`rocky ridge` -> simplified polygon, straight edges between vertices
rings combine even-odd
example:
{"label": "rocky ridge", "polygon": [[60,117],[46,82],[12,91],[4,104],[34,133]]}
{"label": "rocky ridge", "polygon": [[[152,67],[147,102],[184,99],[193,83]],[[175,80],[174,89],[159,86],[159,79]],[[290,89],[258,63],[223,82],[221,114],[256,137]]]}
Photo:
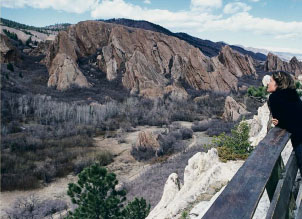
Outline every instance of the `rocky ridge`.
{"label": "rocky ridge", "polygon": [[[85,21],[69,27],[67,31],[61,31],[51,45],[45,61],[47,64],[50,76],[48,86],[54,86],[61,91],[69,88],[73,84],[84,87],[90,86],[87,80],[85,81],[83,74],[79,69],[77,62],[79,58],[97,54],[96,60],[99,69],[105,73],[108,81],[113,80],[120,76],[122,77],[122,83],[129,91],[150,97],[155,96],[160,96],[171,90],[182,93],[177,96],[186,96],[186,93],[180,84],[184,81],[193,88],[197,90],[210,90],[226,92],[232,90],[237,90],[238,76],[255,74],[255,70],[251,59],[238,53],[233,52],[227,45],[217,57],[210,58],[206,56],[198,49],[179,39],[159,33],[141,29],[131,28],[119,25],[106,23],[99,21]],[[63,63],[74,66],[73,71],[67,73],[72,77],[66,77],[67,72],[64,70]],[[64,59],[68,59],[68,62],[58,60],[57,56]]]}
{"label": "rocky ridge", "polygon": [[269,53],[267,56],[267,60],[266,60],[264,68],[265,68],[265,71],[276,71],[281,70],[289,72],[294,73],[296,78],[298,78],[299,75],[302,75],[302,62],[298,61],[299,60],[295,57],[292,58],[289,62],[283,61],[277,56],[272,53]]}

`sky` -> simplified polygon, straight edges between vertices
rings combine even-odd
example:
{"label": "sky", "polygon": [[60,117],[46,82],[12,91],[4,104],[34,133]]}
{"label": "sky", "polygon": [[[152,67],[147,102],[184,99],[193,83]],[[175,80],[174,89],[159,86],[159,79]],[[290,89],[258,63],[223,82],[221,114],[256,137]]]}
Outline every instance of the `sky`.
{"label": "sky", "polygon": [[59,23],[75,23],[85,20],[120,18],[127,18],[137,20],[146,20],[153,23],[158,24],[174,32],[184,32],[196,37],[217,42],[222,41],[234,45],[240,45],[248,47],[267,49],[272,51],[297,53],[302,54],[302,0],[190,0],[1,0],[1,17],[25,24],[39,27]]}

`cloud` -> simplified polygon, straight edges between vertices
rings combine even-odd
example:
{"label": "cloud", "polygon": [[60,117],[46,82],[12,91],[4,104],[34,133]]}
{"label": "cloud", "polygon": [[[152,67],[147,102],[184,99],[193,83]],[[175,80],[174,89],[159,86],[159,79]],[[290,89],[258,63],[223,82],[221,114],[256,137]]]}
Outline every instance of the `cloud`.
{"label": "cloud", "polygon": [[90,10],[98,4],[98,0],[84,0],[86,1],[80,0],[1,0],[1,5],[2,7],[13,8],[18,8],[29,7],[45,9],[46,8],[51,8],[56,10],[60,10],[68,12],[78,13],[82,13]]}
{"label": "cloud", "polygon": [[[289,39],[294,40],[301,39],[302,33],[302,21],[297,21],[287,22],[273,19],[256,17],[249,14],[250,6],[240,2],[229,3],[222,9],[222,0],[191,0],[190,9],[181,11],[173,11],[161,9],[151,9],[126,2],[126,0],[51,0],[2,0],[2,7],[20,7],[51,8],[71,12],[81,13],[86,11],[90,11],[91,17],[95,19],[122,18],[126,18],[138,20],[146,20],[158,24],[175,31],[187,32],[196,36],[200,36],[204,33],[230,33],[236,34],[235,32],[254,34],[258,36],[263,36],[279,41]],[[215,14],[218,10],[223,10],[225,14]]]}
{"label": "cloud", "polygon": [[222,7],[222,0],[191,0],[191,10],[203,10],[213,8],[218,8]]}
{"label": "cloud", "polygon": [[144,0],[144,3],[147,4],[151,4],[151,1],[149,0]]}
{"label": "cloud", "polygon": [[296,33],[287,33],[289,34],[284,34],[275,36],[274,38],[277,39],[297,39],[298,37],[302,38],[302,35],[300,35]]}
{"label": "cloud", "polygon": [[259,2],[261,0],[250,0],[248,1],[255,2]]}
{"label": "cloud", "polygon": [[143,8],[139,6],[127,3],[123,0],[103,0],[100,4],[91,11],[91,16],[96,19],[99,18],[105,19],[110,18],[127,18],[139,20],[145,20],[159,24],[169,28],[173,27],[183,29],[187,29],[199,27],[202,23],[208,20],[212,20],[220,18],[221,16],[212,15],[207,12],[193,11],[184,11],[172,12],[168,10],[156,9],[151,9]]}
{"label": "cloud", "polygon": [[233,14],[235,13],[244,11],[245,12],[250,10],[252,8],[244,3],[238,2],[232,2],[234,3],[229,3],[224,7],[223,12],[226,14]]}
{"label": "cloud", "polygon": [[[92,10],[91,15],[94,18],[129,18],[139,20],[147,20],[164,26],[168,28],[175,28],[181,31],[190,30],[202,32],[209,31],[249,31],[253,33],[261,35],[262,34],[276,36],[286,34],[292,34],[292,36],[297,36],[302,34],[302,22],[285,22],[272,19],[254,17],[248,13],[250,7],[242,3],[229,6],[224,8],[228,13],[234,13],[224,17],[221,15],[215,15],[208,11],[197,11],[193,10],[173,12],[168,10],[143,8],[139,6],[127,3],[123,0],[103,0],[100,4]],[[198,4],[204,3],[204,5],[211,5],[208,1],[198,1]],[[191,5],[197,4],[197,0],[192,0]],[[212,5],[214,8],[214,3]]]}

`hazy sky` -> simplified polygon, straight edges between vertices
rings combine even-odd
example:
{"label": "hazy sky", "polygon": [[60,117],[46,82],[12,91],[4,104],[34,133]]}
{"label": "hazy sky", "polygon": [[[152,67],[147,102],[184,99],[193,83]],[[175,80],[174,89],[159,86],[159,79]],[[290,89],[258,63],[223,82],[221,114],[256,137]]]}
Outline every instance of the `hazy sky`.
{"label": "hazy sky", "polygon": [[76,23],[83,20],[117,18],[128,18],[138,20],[146,20],[160,25],[174,32],[185,32],[197,37],[214,41],[223,41],[227,43],[279,51],[298,53],[302,53],[302,0],[246,0],[242,1],[230,0],[116,0],[1,0],[1,17],[5,18],[29,25],[40,26],[44,26],[59,23]]}

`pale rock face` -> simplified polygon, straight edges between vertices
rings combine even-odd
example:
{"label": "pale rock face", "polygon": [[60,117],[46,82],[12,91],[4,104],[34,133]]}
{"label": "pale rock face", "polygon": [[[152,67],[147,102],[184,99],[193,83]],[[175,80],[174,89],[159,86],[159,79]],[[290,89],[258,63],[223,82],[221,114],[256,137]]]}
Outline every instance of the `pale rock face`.
{"label": "pale rock face", "polygon": [[104,56],[106,67],[107,79],[110,81],[116,78],[117,76],[117,71],[118,65],[117,67],[117,62],[113,55],[113,49],[109,44],[108,46],[104,46],[102,50]]}
{"label": "pale rock face", "polygon": [[201,219],[208,210],[219,196],[225,188],[227,186],[225,186],[218,191],[209,201],[202,201],[196,205],[194,207],[189,213],[190,219]]}
{"label": "pale rock face", "polygon": [[74,84],[81,87],[89,87],[90,85],[85,77],[79,69],[76,63],[69,57],[64,54],[57,54],[56,58],[53,60],[53,64],[54,63],[50,69],[51,74],[49,79],[48,82],[48,86],[55,86],[59,90],[65,90],[69,88],[72,84]]}
{"label": "pale rock face", "polygon": [[236,102],[231,96],[227,96],[226,101],[225,99],[225,104],[223,116],[222,116],[224,120],[229,121],[237,121],[240,117],[241,115],[245,115],[249,113],[246,109],[244,105]]}
{"label": "pale rock face", "polygon": [[250,136],[249,141],[250,141],[252,146],[257,146],[260,141],[266,136],[270,119],[270,111],[266,102],[264,105],[258,108],[257,115],[254,115],[253,119],[248,120],[246,121],[250,126],[251,127],[249,135]]}
{"label": "pale rock face", "polygon": [[206,153],[200,152],[194,155],[188,162],[184,175],[184,185],[180,187],[179,182],[175,173],[171,174],[165,185],[164,192],[161,200],[150,213],[147,218],[149,219],[180,218],[183,211],[191,204],[197,201],[204,200],[208,200],[231,179],[243,163],[243,161],[232,161],[225,163],[220,162],[218,156],[216,148],[213,148]]}

